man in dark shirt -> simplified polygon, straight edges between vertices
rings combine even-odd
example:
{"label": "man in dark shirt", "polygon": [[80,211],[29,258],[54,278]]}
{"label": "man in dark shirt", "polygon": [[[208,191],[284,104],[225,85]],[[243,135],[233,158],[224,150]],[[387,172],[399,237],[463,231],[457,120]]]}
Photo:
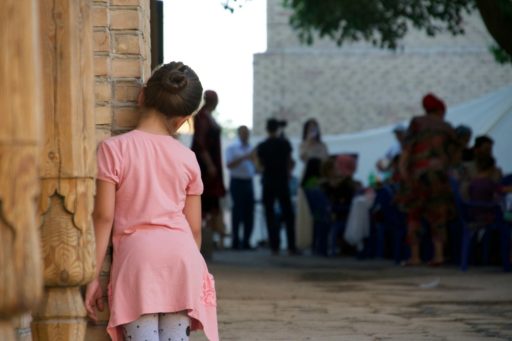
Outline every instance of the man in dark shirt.
{"label": "man in dark shirt", "polygon": [[279,131],[283,124],[275,119],[269,119],[266,126],[268,138],[257,146],[257,154],[260,164],[263,169],[262,174],[263,202],[265,213],[270,246],[273,254],[278,254],[280,245],[280,222],[276,221],[275,206],[276,199],[278,200],[286,227],[288,250],[290,254],[296,254],[295,239],[295,228],[294,216],[292,208],[289,184],[290,169],[292,160],[291,156],[292,148],[289,141],[279,135]]}

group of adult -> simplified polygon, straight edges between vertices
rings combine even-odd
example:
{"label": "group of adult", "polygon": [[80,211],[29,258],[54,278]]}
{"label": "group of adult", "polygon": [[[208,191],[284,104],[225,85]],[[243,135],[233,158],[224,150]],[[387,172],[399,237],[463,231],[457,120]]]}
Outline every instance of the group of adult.
{"label": "group of adult", "polygon": [[[319,123],[313,118],[304,123],[299,155],[305,166],[295,210],[292,205],[290,189],[290,180],[294,163],[291,144],[282,132],[286,123],[272,118],[266,122],[267,138],[253,148],[250,142],[250,131],[245,125],[238,128],[238,139],[226,149],[226,165],[230,173],[229,191],[232,199],[231,246],[235,249],[252,249],[250,242],[254,224],[254,197],[253,178],[257,172],[261,172],[262,197],[270,249],[275,255],[280,249],[280,227],[285,223],[288,253],[297,254],[297,249],[310,247],[312,243],[312,219],[304,188],[318,185],[315,177],[323,179],[323,188],[332,200],[344,207],[350,207],[351,199],[363,190],[361,184],[352,178],[355,168],[355,159],[347,155],[332,157],[322,139]],[[426,114],[412,118],[408,127],[398,125],[394,130],[398,141],[387,153],[385,163],[379,162],[378,169],[393,169],[390,180],[401,185],[396,201],[405,214],[407,222],[407,241],[411,250],[411,257],[406,261],[405,265],[416,265],[421,263],[419,246],[421,241],[423,222],[428,222],[434,246],[433,257],[429,264],[440,265],[445,261],[444,251],[447,235],[447,225],[457,212],[454,204],[453,181],[455,175],[462,184],[468,177],[468,170],[474,174],[481,168],[497,168],[488,150],[493,140],[484,136],[476,139],[476,146],[470,150],[468,146],[468,129],[462,126],[455,129],[443,119],[447,110],[444,101],[432,94],[427,94],[421,101]],[[201,168],[205,188],[202,200],[205,226],[223,233],[220,199],[226,192],[223,182],[221,148],[221,128],[211,114],[219,101],[216,93],[210,90],[205,92],[204,105],[195,117],[195,131],[192,146]],[[461,166],[469,157],[472,161],[473,169]]]}
{"label": "group of adult", "polygon": [[[432,239],[433,255],[427,264],[437,266],[444,264],[446,260],[445,252],[448,236],[449,227],[462,213],[456,201],[473,201],[484,205],[498,203],[505,193],[501,185],[502,175],[492,154],[493,140],[487,135],[476,136],[474,146],[470,147],[471,129],[463,125],[454,128],[445,120],[446,106],[442,100],[429,92],[421,101],[426,114],[413,118],[407,128],[398,126],[394,130],[398,144],[389,150],[385,163],[380,160],[376,166],[381,169],[391,169],[391,175],[388,180],[396,189],[394,202],[405,215],[407,230],[406,240],[410,248],[411,256],[401,264],[408,266],[416,266],[422,263],[420,246],[427,225]],[[477,217],[472,211],[473,223],[477,228],[492,222],[495,213],[484,212],[483,217]]]}
{"label": "group of adult", "polygon": [[[282,135],[283,122],[275,119],[268,119],[266,129],[269,136],[254,148],[250,142],[250,132],[247,126],[240,126],[237,130],[237,140],[226,149],[225,160],[230,173],[229,191],[233,204],[231,218],[231,248],[249,250],[253,248],[250,243],[254,222],[254,207],[255,203],[253,179],[257,171],[261,172],[262,197],[268,234],[268,243],[274,255],[280,251],[280,226],[284,220],[287,236],[287,247],[290,254],[296,254],[295,239],[295,221],[288,182],[293,162],[291,155],[292,151],[291,143]],[[225,231],[220,201],[226,193],[222,169],[221,128],[212,115],[218,103],[218,96],[213,90],[207,90],[204,96],[204,104],[194,118],[194,134],[191,148],[195,153],[201,170],[204,189],[202,200],[203,221],[205,227],[217,232],[224,238]],[[276,210],[276,202],[279,206],[279,217]],[[239,229],[243,224],[243,230]]]}

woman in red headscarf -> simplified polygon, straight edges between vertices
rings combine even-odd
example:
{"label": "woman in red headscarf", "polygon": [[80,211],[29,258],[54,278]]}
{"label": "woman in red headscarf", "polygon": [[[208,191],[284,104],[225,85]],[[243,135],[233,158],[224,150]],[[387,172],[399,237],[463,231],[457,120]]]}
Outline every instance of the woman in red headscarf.
{"label": "woman in red headscarf", "polygon": [[407,213],[408,234],[407,238],[411,248],[411,258],[403,264],[408,265],[419,265],[421,262],[419,245],[422,232],[422,219],[429,223],[434,246],[434,255],[429,265],[441,265],[444,261],[444,244],[446,240],[447,223],[455,214],[455,207],[448,175],[448,171],[455,154],[459,146],[454,130],[444,119],[446,108],[444,102],[429,92],[422,100],[426,115],[414,117],[410,123],[404,142],[402,155],[400,161],[400,173],[403,180],[403,191],[399,199]]}

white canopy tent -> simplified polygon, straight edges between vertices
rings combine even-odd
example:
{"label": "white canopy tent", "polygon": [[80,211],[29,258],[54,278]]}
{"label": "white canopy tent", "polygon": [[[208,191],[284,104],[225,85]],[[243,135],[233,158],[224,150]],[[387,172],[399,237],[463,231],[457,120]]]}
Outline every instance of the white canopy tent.
{"label": "white canopy tent", "polygon": [[[498,164],[505,174],[512,172],[512,85],[468,102],[447,108],[446,120],[454,126],[462,124],[470,127],[473,132],[472,137],[485,134],[493,138],[495,142],[494,147],[494,154]],[[328,146],[330,153],[334,154],[343,153],[358,153],[358,166],[355,177],[365,183],[371,171],[375,169],[375,162],[384,156],[387,150],[396,140],[392,131],[395,125],[391,125],[375,129],[349,134],[333,135],[325,136],[324,140]],[[294,150],[297,151],[299,140],[293,140]],[[407,126],[407,122],[401,122]],[[301,170],[297,169],[299,175]]]}

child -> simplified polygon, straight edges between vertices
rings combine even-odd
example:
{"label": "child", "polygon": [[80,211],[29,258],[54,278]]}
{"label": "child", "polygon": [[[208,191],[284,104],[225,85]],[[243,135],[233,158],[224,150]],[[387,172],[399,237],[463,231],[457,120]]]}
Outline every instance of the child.
{"label": "child", "polygon": [[88,314],[93,320],[97,319],[96,310],[103,310],[102,293],[98,278],[112,231],[113,257],[108,294],[110,309],[110,318],[107,330],[114,341],[128,340],[188,340],[190,330],[203,329],[209,341],[218,341],[215,291],[214,282],[199,251],[201,240],[201,195],[203,188],[199,167],[194,153],[172,137],[179,128],[198,109],[202,94],[202,86],[194,71],[180,62],[172,62],[162,66],[155,71],[139,95],[139,104],[142,109],[142,115],[136,130],[104,140],[99,146],[97,155],[98,165],[97,186],[93,219],[95,229],[97,266],[96,277],[87,287],[85,303]]}

